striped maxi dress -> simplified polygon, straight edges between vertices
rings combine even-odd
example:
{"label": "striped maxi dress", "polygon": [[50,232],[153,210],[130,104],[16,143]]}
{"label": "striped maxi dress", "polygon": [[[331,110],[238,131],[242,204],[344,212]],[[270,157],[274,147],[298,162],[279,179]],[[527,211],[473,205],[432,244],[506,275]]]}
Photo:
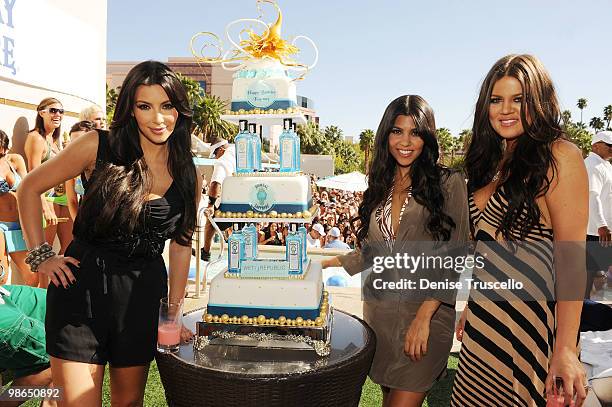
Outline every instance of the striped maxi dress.
{"label": "striped maxi dress", "polygon": [[[469,198],[470,218],[473,224],[476,241],[476,255],[482,255],[484,267],[474,270],[474,281],[505,281],[511,278],[525,283],[521,296],[507,290],[471,290],[458,367],[451,398],[451,407],[500,406],[545,407],[545,382],[554,346],[555,332],[555,318],[553,252],[553,232],[542,223],[532,231],[513,249],[493,238],[507,207],[507,201],[502,188],[498,189],[491,197],[482,212],[477,208],[471,194]],[[514,233],[514,237],[518,240],[518,234]]]}

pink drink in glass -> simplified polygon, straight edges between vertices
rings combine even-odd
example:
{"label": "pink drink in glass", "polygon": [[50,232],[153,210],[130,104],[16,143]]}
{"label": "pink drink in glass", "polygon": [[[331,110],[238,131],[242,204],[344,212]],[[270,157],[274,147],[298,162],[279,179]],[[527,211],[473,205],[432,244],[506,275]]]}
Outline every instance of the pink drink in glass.
{"label": "pink drink in glass", "polygon": [[175,345],[180,343],[180,326],[170,323],[169,323],[158,326],[158,343],[162,345]]}
{"label": "pink drink in glass", "polygon": [[174,303],[169,303],[167,298],[163,298],[160,303],[160,308],[157,343],[157,348],[160,353],[169,353],[178,351],[180,343],[180,335],[182,323],[181,317],[182,315],[182,303],[172,304]]}

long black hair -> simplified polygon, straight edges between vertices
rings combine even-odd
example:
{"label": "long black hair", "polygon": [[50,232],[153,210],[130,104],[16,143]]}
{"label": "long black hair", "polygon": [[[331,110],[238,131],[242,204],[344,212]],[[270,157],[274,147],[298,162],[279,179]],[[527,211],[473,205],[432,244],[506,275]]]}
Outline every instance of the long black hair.
{"label": "long black hair", "polygon": [[96,235],[107,236],[115,232],[118,224],[122,226],[121,232],[132,233],[142,221],[143,209],[152,185],[150,171],[145,161],[139,138],[139,131],[136,120],[132,114],[135,104],[136,89],[142,85],[160,85],[179,114],[175,127],[167,142],[168,156],[168,170],[185,204],[182,220],[173,237],[180,245],[189,245],[195,228],[196,212],[195,202],[196,172],[190,148],[191,144],[190,133],[192,114],[186,91],[177,76],[164,64],[154,61],[146,61],[137,65],[130,70],[122,85],[109,133],[110,159],[102,168],[97,169],[79,212],[83,219],[95,219],[94,231]]}
{"label": "long black hair", "polygon": [[[559,105],[554,86],[548,73],[540,61],[533,55],[507,55],[496,62],[488,73],[481,87],[476,107],[472,138],[466,154],[465,164],[468,176],[468,190],[472,192],[490,184],[499,168],[500,188],[502,187],[508,206],[496,233],[502,235],[506,240],[523,239],[531,229],[540,225],[541,211],[535,200],[547,192],[551,182],[547,175],[548,170],[552,168],[553,177],[557,170],[552,151],[552,145],[555,141],[564,137],[561,126]],[[521,84],[523,93],[520,117],[525,133],[517,138],[512,153],[506,160],[500,169],[499,166],[504,154],[504,139],[494,131],[489,119],[489,108],[492,90],[495,83],[504,76],[516,78]]]}
{"label": "long black hair", "polygon": [[392,101],[386,109],[377,130],[374,145],[373,159],[370,165],[368,186],[358,210],[359,225],[357,229],[357,239],[360,243],[367,237],[371,214],[386,199],[394,181],[397,163],[389,151],[388,142],[390,133],[394,126],[397,116],[403,115],[411,117],[415,124],[415,131],[424,142],[423,150],[410,167],[409,171],[412,181],[412,195],[414,199],[428,210],[429,214],[425,224],[427,230],[435,240],[445,241],[450,239],[451,231],[455,224],[451,217],[444,213],[443,209],[445,200],[441,184],[443,175],[450,176],[450,171],[438,165],[439,149],[436,137],[436,129],[433,111],[427,102],[421,97],[417,95],[406,95],[399,97]]}

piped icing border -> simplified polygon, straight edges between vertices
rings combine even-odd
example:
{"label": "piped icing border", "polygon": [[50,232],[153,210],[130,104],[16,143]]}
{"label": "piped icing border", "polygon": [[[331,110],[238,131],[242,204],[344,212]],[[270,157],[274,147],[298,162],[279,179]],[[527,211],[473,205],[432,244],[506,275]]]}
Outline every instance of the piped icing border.
{"label": "piped icing border", "polygon": [[[326,319],[330,309],[329,302],[329,295],[327,291],[323,291],[319,308],[314,310],[317,314],[312,314],[304,310],[270,309],[239,307],[208,305],[207,312],[202,318],[206,323],[240,324],[244,325],[281,326],[322,326]],[[215,313],[210,312],[225,310],[223,314]],[[250,310],[254,312],[242,312]],[[292,316],[294,318],[287,317],[287,315]],[[284,312],[284,314],[279,314],[279,312]],[[259,313],[265,310],[265,313]]]}

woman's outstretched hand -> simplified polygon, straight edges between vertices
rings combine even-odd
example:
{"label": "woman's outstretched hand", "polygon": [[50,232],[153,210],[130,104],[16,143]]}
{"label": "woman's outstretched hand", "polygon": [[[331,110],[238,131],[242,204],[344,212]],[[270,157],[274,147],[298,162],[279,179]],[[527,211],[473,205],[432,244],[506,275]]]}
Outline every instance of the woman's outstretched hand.
{"label": "woman's outstretched hand", "polygon": [[186,343],[190,342],[193,338],[194,337],[194,333],[192,331],[185,327],[184,323],[181,328],[181,332],[180,335],[181,339],[181,343]]}

